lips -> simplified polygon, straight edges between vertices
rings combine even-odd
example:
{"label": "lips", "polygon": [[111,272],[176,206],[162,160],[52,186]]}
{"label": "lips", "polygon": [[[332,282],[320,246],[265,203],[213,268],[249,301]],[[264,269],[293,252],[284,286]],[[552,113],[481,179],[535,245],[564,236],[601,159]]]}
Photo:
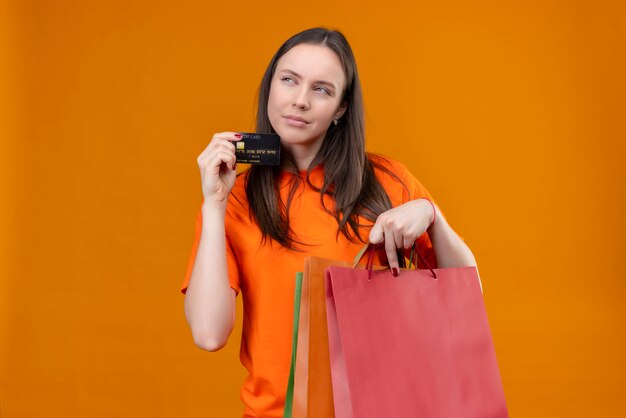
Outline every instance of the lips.
{"label": "lips", "polygon": [[284,116],[284,118],[295,121],[300,122],[307,124],[309,123],[307,120],[298,116],[292,115],[286,115],[288,116]]}

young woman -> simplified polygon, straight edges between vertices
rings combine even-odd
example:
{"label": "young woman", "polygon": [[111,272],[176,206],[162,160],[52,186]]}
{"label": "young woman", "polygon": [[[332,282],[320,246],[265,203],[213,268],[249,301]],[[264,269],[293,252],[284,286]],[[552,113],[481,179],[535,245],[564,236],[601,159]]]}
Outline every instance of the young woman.
{"label": "young woman", "polygon": [[290,365],[295,273],[302,270],[306,255],[351,261],[367,241],[381,245],[379,263],[389,265],[394,275],[401,274],[400,267],[404,265],[403,249],[410,248],[417,239],[419,249],[433,267],[457,267],[477,265],[472,252],[448,224],[428,192],[403,164],[393,160],[366,153],[362,96],[355,60],[348,42],[339,31],[313,28],[294,35],[281,46],[270,62],[261,83],[257,119],[257,132],[278,134],[282,140],[281,166],[254,166],[240,175],[236,174],[235,142],[242,136],[235,132],[218,132],[198,158],[204,200],[197,219],[195,240],[182,290],[185,295],[185,313],[196,345],[210,351],[220,350],[226,343],[235,322],[235,299],[241,290],[244,307],[241,360],[249,372],[240,394],[246,406],[244,417],[282,417]]}

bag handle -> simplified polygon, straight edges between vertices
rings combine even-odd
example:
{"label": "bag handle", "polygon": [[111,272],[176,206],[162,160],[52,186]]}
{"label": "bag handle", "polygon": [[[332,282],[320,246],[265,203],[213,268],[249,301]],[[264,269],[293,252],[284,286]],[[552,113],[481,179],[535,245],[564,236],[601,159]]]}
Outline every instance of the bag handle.
{"label": "bag handle", "polygon": [[[361,260],[366,251],[368,252],[366,263],[366,267],[368,270],[368,280],[372,280],[371,279],[373,272],[373,262],[375,249],[383,245],[381,244],[375,244],[367,243],[359,252],[355,257],[353,263],[352,268],[356,268],[357,265]],[[421,259],[424,264],[428,268],[435,279],[437,279],[437,275],[420,252],[417,247],[417,242],[414,242],[411,251],[408,268],[411,268],[413,261],[414,255]],[[417,258],[414,263],[417,270]]]}

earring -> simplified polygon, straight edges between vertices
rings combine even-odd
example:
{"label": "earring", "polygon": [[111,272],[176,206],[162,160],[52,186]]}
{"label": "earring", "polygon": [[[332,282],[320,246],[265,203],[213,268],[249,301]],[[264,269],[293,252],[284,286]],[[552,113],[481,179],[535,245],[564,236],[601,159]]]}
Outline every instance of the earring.
{"label": "earring", "polygon": [[334,119],[333,122],[336,127],[338,124],[338,119]]}

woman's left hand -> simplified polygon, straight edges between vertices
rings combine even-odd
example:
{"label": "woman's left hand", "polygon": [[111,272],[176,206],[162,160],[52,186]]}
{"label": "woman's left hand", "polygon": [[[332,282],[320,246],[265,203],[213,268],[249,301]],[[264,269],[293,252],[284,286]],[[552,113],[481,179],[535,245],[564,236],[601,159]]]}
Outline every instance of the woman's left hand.
{"label": "woman's left hand", "polygon": [[402,248],[408,249],[412,247],[414,243],[429,227],[435,218],[435,214],[430,202],[425,199],[416,199],[391,209],[379,215],[369,234],[369,241],[373,244],[380,244],[384,239],[384,244],[388,262],[394,276],[397,276],[399,272],[399,264],[396,250]]}

